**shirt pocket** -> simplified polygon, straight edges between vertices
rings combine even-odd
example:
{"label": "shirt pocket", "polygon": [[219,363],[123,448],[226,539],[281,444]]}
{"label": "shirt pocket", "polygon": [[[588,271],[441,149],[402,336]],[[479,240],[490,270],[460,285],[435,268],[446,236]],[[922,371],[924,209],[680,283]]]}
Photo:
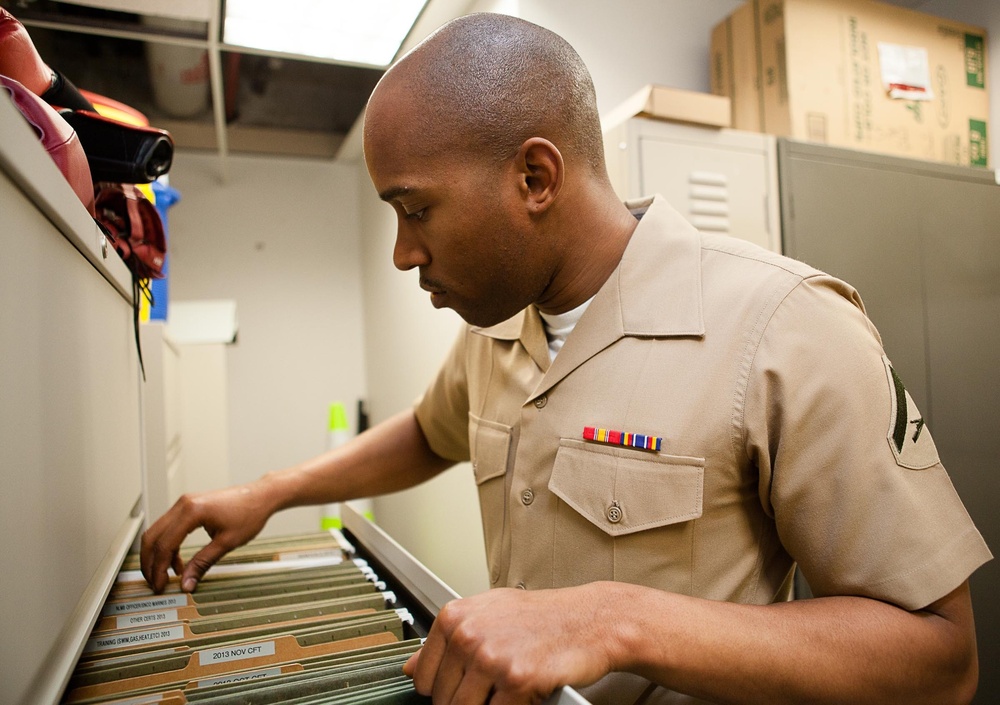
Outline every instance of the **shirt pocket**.
{"label": "shirt pocket", "polygon": [[504,504],[506,495],[505,480],[510,452],[512,432],[511,427],[494,421],[480,418],[470,412],[469,417],[470,451],[471,461],[480,502],[488,564],[492,585],[499,579],[501,551],[506,511]]}
{"label": "shirt pocket", "polygon": [[[690,579],[693,536],[690,521],[702,516],[705,458],[667,455],[570,439],[561,439],[548,487],[566,506],[560,510],[555,529],[556,582],[568,584],[610,579],[647,584],[682,591]],[[558,564],[560,555],[573,556],[575,563],[569,562],[563,567]]]}

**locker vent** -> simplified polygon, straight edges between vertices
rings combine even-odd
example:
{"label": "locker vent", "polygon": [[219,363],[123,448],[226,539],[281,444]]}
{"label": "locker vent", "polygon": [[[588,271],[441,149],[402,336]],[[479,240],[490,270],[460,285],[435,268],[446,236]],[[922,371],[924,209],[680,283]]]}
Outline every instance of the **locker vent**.
{"label": "locker vent", "polygon": [[700,231],[730,234],[730,214],[728,180],[726,174],[704,171],[694,171],[689,174],[689,221]]}

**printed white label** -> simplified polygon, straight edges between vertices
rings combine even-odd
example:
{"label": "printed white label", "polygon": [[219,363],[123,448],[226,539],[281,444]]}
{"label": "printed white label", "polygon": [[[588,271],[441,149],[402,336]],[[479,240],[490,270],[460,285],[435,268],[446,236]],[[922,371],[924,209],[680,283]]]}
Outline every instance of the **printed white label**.
{"label": "printed white label", "polygon": [[934,100],[934,94],[931,88],[928,51],[925,47],[905,46],[879,42],[878,50],[882,83],[890,98],[920,101]]}
{"label": "printed white label", "polygon": [[342,551],[339,548],[335,549],[316,549],[308,551],[302,551],[282,553],[278,554],[278,560],[285,561],[300,559],[308,559],[331,558],[331,557],[342,558]]}
{"label": "printed white label", "polygon": [[164,693],[158,693],[127,699],[113,701],[115,705],[149,705],[162,702],[164,697]]}
{"label": "printed white label", "polygon": [[280,667],[217,677],[215,678],[201,680],[197,681],[195,687],[200,688],[223,684],[237,683],[257,680],[277,675],[281,675],[282,671]]}
{"label": "printed white label", "polygon": [[[144,578],[142,574],[141,570],[121,570],[116,577],[116,583],[123,583],[144,582]],[[172,570],[169,570],[168,574],[173,575]]]}
{"label": "printed white label", "polygon": [[123,634],[113,635],[91,639],[86,644],[84,652],[96,652],[136,645],[178,640],[185,637],[183,624],[170,627]]}
{"label": "printed white label", "polygon": [[123,615],[116,618],[116,629],[122,629],[131,628],[178,621],[178,611],[174,609],[152,612],[147,612]]}
{"label": "printed white label", "polygon": [[221,663],[275,655],[275,641],[251,644],[216,648],[198,652],[200,666],[205,666],[214,663]]}
{"label": "printed white label", "polygon": [[[146,654],[141,652],[118,656],[108,656],[101,659],[102,667],[107,666],[114,666],[132,663],[138,660],[145,658]],[[177,653],[182,651],[189,652],[189,647],[166,647],[157,651],[162,654]]]}
{"label": "printed white label", "polygon": [[109,603],[103,608],[101,616],[109,616],[181,607],[188,605],[188,594],[176,594],[126,601],[128,602]]}
{"label": "printed white label", "polygon": [[217,565],[212,568],[212,574],[217,577],[221,575],[234,575],[262,573],[280,570],[293,570],[342,564],[344,559],[339,553],[333,556],[314,558],[294,558],[282,560]]}

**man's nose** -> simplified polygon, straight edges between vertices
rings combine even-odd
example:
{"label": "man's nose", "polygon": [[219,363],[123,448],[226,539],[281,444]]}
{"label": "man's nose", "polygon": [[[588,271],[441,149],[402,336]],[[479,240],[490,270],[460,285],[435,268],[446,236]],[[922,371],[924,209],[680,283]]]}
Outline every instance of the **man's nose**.
{"label": "man's nose", "polygon": [[395,267],[403,272],[411,269],[429,264],[430,260],[429,254],[419,238],[407,228],[405,223],[401,222],[397,228],[397,233],[393,253],[393,262]]}

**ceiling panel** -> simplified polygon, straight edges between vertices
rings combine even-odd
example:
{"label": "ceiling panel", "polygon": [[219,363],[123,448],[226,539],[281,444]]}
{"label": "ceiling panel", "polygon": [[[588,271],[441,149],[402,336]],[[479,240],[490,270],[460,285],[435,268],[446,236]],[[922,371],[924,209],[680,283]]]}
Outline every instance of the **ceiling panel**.
{"label": "ceiling panel", "polygon": [[[0,0],[0,4],[23,22],[43,59],[81,88],[124,102],[146,114],[153,125],[170,130],[179,147],[219,149],[221,124],[225,124],[223,139],[231,151],[333,157],[384,70],[294,56],[226,48],[213,39],[210,22],[181,23],[157,18],[155,23],[137,14],[42,0],[19,2]],[[223,112],[216,118],[211,100],[209,52],[205,47],[218,48]]]}

